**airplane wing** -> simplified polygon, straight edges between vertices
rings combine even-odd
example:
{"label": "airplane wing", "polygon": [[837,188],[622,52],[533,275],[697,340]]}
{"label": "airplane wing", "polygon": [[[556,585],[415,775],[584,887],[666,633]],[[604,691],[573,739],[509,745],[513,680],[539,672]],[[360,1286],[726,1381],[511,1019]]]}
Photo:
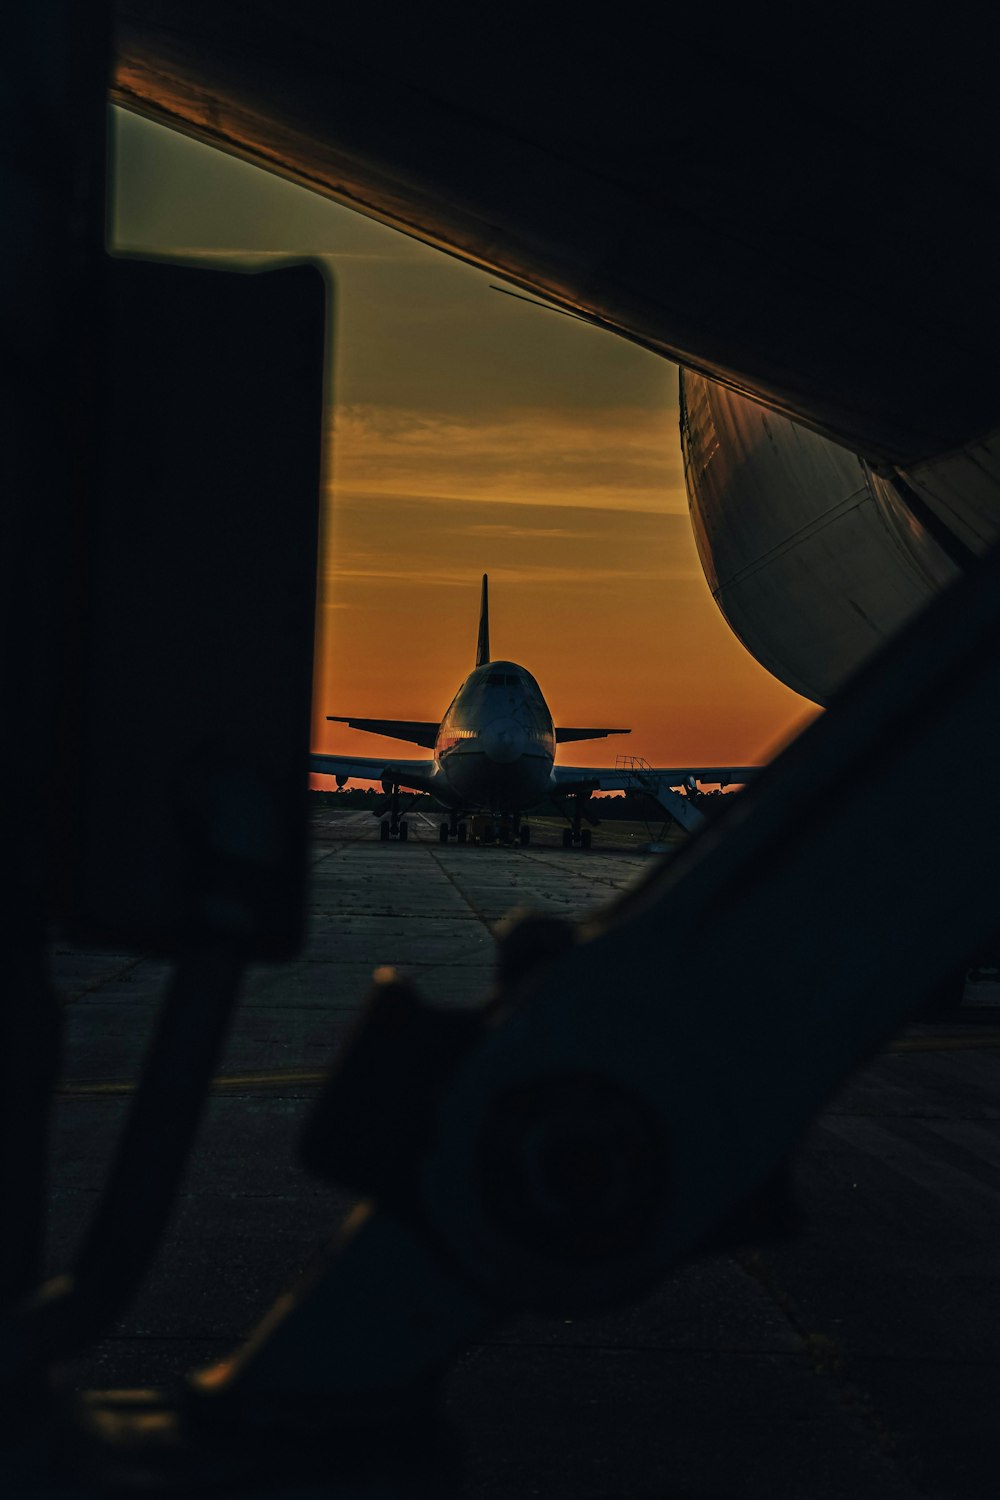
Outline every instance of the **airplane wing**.
{"label": "airplane wing", "polygon": [[556,765],[552,772],[554,789],[566,792],[589,789],[606,791],[635,789],[655,791],[658,786],[670,788],[681,787],[691,782],[727,785],[745,784],[762,768],[758,766],[743,767],[695,766],[665,768],[648,766],[630,767],[577,767]]}
{"label": "airplane wing", "polygon": [[433,748],[439,727],[438,722],[359,718],[327,715],[327,721],[345,723],[350,727],[360,730],[414,743],[427,748]]}
{"label": "airplane wing", "polygon": [[392,780],[405,787],[420,791],[433,791],[438,770],[433,759],[417,760],[346,756],[321,753],[310,753],[309,768],[311,772],[337,777],[342,783],[351,779],[378,781]]}
{"label": "airplane wing", "polygon": [[630,734],[632,730],[625,728],[591,728],[557,727],[555,731],[556,743],[562,743],[606,737],[613,734]]}

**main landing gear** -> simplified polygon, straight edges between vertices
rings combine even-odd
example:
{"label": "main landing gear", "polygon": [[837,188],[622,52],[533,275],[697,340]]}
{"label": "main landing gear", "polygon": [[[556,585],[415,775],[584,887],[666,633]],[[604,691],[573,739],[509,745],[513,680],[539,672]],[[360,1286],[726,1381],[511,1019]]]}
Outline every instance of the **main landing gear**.
{"label": "main landing gear", "polygon": [[408,825],[405,819],[400,816],[399,801],[399,785],[393,783],[390,794],[390,816],[388,821],[382,820],[380,824],[379,837],[381,842],[386,842],[394,838],[400,842],[406,842],[408,838]]}
{"label": "main landing gear", "polygon": [[523,848],[530,844],[530,826],[515,815],[487,813],[475,814],[467,822],[464,816],[457,811],[449,813],[449,821],[442,821],[439,826],[439,843],[446,846],[452,838],[461,846],[473,841],[485,845],[496,845],[509,846],[518,844]]}
{"label": "main landing gear", "polygon": [[530,830],[528,825],[522,823],[519,816],[504,814],[495,822],[491,820],[485,823],[482,833],[482,842],[492,844],[496,843],[506,847],[518,843],[525,848],[530,841]]}
{"label": "main landing gear", "polygon": [[456,811],[451,813],[449,821],[439,824],[439,842],[444,845],[454,838],[458,844],[475,843],[486,846],[510,846],[516,844],[526,848],[530,842],[530,827],[516,815],[491,813],[476,813],[467,818]]}
{"label": "main landing gear", "polygon": [[565,850],[577,845],[583,850],[590,850],[592,843],[592,829],[581,827],[584,807],[590,800],[590,791],[575,794],[573,798],[574,809],[572,827],[564,829],[562,835],[562,845]]}
{"label": "main landing gear", "polygon": [[465,821],[460,821],[460,814],[456,811],[452,811],[448,822],[442,822],[439,831],[439,842],[443,845],[448,843],[450,839],[454,838],[458,844],[463,845],[468,842],[468,828]]}

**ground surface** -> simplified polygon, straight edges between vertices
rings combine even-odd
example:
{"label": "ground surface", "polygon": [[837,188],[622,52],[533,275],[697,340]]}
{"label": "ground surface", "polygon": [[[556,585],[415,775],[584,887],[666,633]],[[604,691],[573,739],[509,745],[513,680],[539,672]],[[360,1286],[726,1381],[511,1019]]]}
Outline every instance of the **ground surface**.
{"label": "ground surface", "polygon": [[[796,1176],[807,1227],[780,1247],[704,1259],[675,1273],[644,1304],[591,1321],[522,1319],[461,1357],[447,1385],[448,1410],[465,1446],[465,1496],[658,1497],[676,1500],[926,1496],[992,1500],[1000,1485],[997,1331],[1000,1319],[1000,1034],[987,1011],[944,1028],[918,1027],[848,1084],[816,1124],[797,1161]],[[252,972],[170,1237],[136,1306],[109,1338],[72,1373],[86,1385],[168,1384],[237,1342],[342,1214],[347,1203],[295,1166],[295,1138],[318,1082],[378,963],[405,965],[430,997],[458,1005],[474,1003],[490,985],[494,923],[521,901],[575,915],[601,904],[637,877],[647,860],[603,825],[595,851],[444,848],[418,819],[407,846],[379,845],[370,813],[316,813],[310,937],[297,963]],[[64,1084],[56,1109],[51,1262],[63,1269],[95,1200],[166,974],[165,965],[127,955],[56,948],[55,976],[68,1002]]]}

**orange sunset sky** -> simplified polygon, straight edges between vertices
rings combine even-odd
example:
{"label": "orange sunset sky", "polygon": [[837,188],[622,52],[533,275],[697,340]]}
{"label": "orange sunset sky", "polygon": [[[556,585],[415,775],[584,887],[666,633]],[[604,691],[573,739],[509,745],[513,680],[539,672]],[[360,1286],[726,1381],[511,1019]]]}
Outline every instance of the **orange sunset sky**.
{"label": "orange sunset sky", "polygon": [[328,486],[319,602],[313,749],[362,755],[413,754],[413,748],[323,722],[325,713],[437,720],[474,661],[480,574],[490,573],[492,655],[521,661],[540,682],[558,724],[629,724],[631,737],[563,747],[560,761],[609,765],[622,750],[657,764],[747,763],[766,758],[816,711],[767,674],[735,639],[714,604],[697,559],[687,513],[677,421],[677,368],[613,335],[490,289],[493,277],[280,179],[125,112],[112,110],[116,184],[109,231],[113,246],[130,251],[315,256],[332,272]]}

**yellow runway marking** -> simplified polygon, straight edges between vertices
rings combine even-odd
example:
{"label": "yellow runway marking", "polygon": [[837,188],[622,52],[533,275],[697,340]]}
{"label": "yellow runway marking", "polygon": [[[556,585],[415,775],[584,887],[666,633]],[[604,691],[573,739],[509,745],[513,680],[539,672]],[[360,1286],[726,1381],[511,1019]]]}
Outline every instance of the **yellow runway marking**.
{"label": "yellow runway marking", "polygon": [[[216,1076],[212,1084],[212,1092],[237,1092],[249,1089],[266,1089],[284,1086],[317,1086],[323,1083],[327,1076],[325,1071],[288,1069],[266,1072]],[[135,1080],[81,1081],[65,1081],[56,1091],[60,1097],[128,1096],[136,1091],[137,1084]]]}
{"label": "yellow runway marking", "polygon": [[926,1036],[900,1038],[891,1043],[887,1050],[893,1052],[918,1051],[946,1051],[994,1049],[1000,1047],[1000,1034],[970,1036],[955,1035],[938,1037]]}
{"label": "yellow runway marking", "polygon": [[[212,1082],[212,1092],[219,1093],[275,1089],[285,1086],[317,1087],[325,1081],[327,1074],[323,1070],[280,1069],[269,1071],[217,1076]],[[1000,1048],[1000,1032],[986,1035],[962,1035],[905,1037],[896,1039],[884,1050],[889,1053],[908,1052],[935,1052],[989,1050]],[[81,1080],[64,1082],[56,1091],[60,1097],[100,1097],[127,1096],[135,1092],[136,1082],[131,1080]]]}

